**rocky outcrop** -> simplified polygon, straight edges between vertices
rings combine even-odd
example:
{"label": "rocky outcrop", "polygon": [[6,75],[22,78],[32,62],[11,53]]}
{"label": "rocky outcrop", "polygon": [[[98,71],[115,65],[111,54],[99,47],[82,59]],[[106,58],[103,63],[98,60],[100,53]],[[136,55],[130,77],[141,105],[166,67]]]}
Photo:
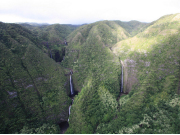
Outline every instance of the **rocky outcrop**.
{"label": "rocky outcrop", "polygon": [[137,83],[138,81],[137,74],[138,72],[136,68],[137,64],[134,60],[130,59],[127,59],[122,62],[122,63],[124,70],[124,85],[123,89],[124,93],[129,93],[131,90],[133,85]]}

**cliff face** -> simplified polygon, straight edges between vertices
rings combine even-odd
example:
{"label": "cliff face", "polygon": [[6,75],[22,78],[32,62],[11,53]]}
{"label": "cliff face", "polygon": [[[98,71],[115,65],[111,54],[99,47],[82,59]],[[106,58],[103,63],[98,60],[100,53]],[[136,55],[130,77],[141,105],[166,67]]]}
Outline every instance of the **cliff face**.
{"label": "cliff face", "polygon": [[[35,128],[43,126],[47,128],[47,126],[51,127],[51,125],[55,124],[61,121],[68,119],[68,107],[71,101],[67,95],[66,88],[67,80],[64,74],[63,68],[52,60],[46,54],[42,52],[38,45],[38,40],[32,32],[24,28],[19,25],[13,24],[8,24],[0,23],[0,58],[1,56],[0,65],[0,97],[1,95],[0,102],[0,114],[1,124],[0,133],[13,133],[21,131],[25,134],[24,129],[28,130],[33,132],[33,128]],[[52,126],[51,130],[47,131],[46,133],[50,132],[57,133],[58,127],[54,128]],[[47,125],[41,125],[44,123],[50,123]]]}

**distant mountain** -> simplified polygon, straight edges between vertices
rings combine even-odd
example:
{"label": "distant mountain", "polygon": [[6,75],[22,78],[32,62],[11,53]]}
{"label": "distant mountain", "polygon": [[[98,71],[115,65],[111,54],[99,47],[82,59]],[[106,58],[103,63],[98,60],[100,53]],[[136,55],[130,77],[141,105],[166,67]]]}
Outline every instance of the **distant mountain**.
{"label": "distant mountain", "polygon": [[149,23],[145,23],[133,20],[134,21],[124,22],[120,21],[116,20],[117,21],[113,21],[115,22],[125,29],[131,36],[134,36],[140,32],[141,32],[146,29],[149,25]]}
{"label": "distant mountain", "polygon": [[23,25],[27,24],[33,26],[41,26],[46,25],[46,26],[51,24],[45,23],[41,23],[29,22],[18,22],[17,24]]}
{"label": "distant mountain", "polygon": [[[20,25],[25,27],[31,30],[34,33],[39,35],[37,36],[41,36],[47,33],[48,36],[49,36],[48,38],[52,37],[51,33],[52,34],[57,37],[61,39],[61,40],[65,40],[63,39],[66,38],[67,34],[68,35],[74,30],[78,27],[79,27],[79,25],[63,24],[55,24],[51,25],[47,24],[40,24],[32,23],[34,24],[28,23],[21,23]],[[46,40],[47,36],[46,38],[44,37],[39,37],[42,38],[44,40],[43,38],[45,38]]]}

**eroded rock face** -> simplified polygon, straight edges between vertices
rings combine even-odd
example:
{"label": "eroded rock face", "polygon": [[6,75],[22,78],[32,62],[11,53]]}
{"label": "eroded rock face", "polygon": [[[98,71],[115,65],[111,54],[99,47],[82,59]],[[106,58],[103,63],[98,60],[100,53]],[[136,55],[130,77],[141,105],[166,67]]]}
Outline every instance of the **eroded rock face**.
{"label": "eroded rock face", "polygon": [[[136,61],[132,59],[125,59],[125,60],[121,62],[124,68],[124,91],[125,93],[129,93],[131,90],[133,85],[138,83],[139,81],[138,82],[138,77],[137,75],[139,72],[140,67],[142,69],[143,69],[150,66],[151,62],[147,61],[141,60]],[[148,74],[148,71],[146,71],[146,74]]]}
{"label": "eroded rock face", "polygon": [[137,69],[137,65],[136,61],[135,61],[131,59],[127,59],[121,62],[124,68],[124,85],[123,89],[124,93],[129,93],[131,90],[133,85],[137,83],[138,82],[137,75],[138,71]]}

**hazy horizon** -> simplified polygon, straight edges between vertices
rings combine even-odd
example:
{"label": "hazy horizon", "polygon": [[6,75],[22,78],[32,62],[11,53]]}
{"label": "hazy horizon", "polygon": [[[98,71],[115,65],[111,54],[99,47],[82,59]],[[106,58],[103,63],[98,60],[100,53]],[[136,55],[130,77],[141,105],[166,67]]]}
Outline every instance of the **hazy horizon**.
{"label": "hazy horizon", "polygon": [[[28,24],[40,24],[47,25],[58,24],[60,23],[50,23],[52,24],[48,23],[44,22],[45,23],[41,22],[43,23],[31,22],[14,22],[12,23],[21,24],[25,23]],[[99,20],[94,22],[107,21],[117,21],[126,22],[137,21],[137,20],[124,21],[118,20]],[[73,24],[67,23],[69,24],[61,24],[64,25],[82,25],[91,24],[89,23],[75,24]],[[140,22],[142,23],[152,23],[150,22]],[[6,23],[5,21],[4,23]],[[92,23],[94,23],[93,21]],[[141,21],[138,21],[139,22]],[[7,21],[7,23],[8,23],[8,22]]]}
{"label": "hazy horizon", "polygon": [[25,0],[27,1],[18,0],[14,1],[12,0],[1,1],[0,10],[0,21],[7,23],[17,23],[21,22],[23,23],[28,22],[33,23],[64,24],[72,24],[76,25],[87,24],[99,21],[106,20],[118,20],[127,22],[132,20],[136,20],[136,21],[149,23],[156,20],[165,15],[171,14],[180,13],[180,0],[145,0],[147,1],[141,0],[135,0],[137,1],[129,0],[113,0],[109,1],[95,0],[88,1],[76,0],[77,1],[69,0],[43,0],[45,1],[39,0]]}

